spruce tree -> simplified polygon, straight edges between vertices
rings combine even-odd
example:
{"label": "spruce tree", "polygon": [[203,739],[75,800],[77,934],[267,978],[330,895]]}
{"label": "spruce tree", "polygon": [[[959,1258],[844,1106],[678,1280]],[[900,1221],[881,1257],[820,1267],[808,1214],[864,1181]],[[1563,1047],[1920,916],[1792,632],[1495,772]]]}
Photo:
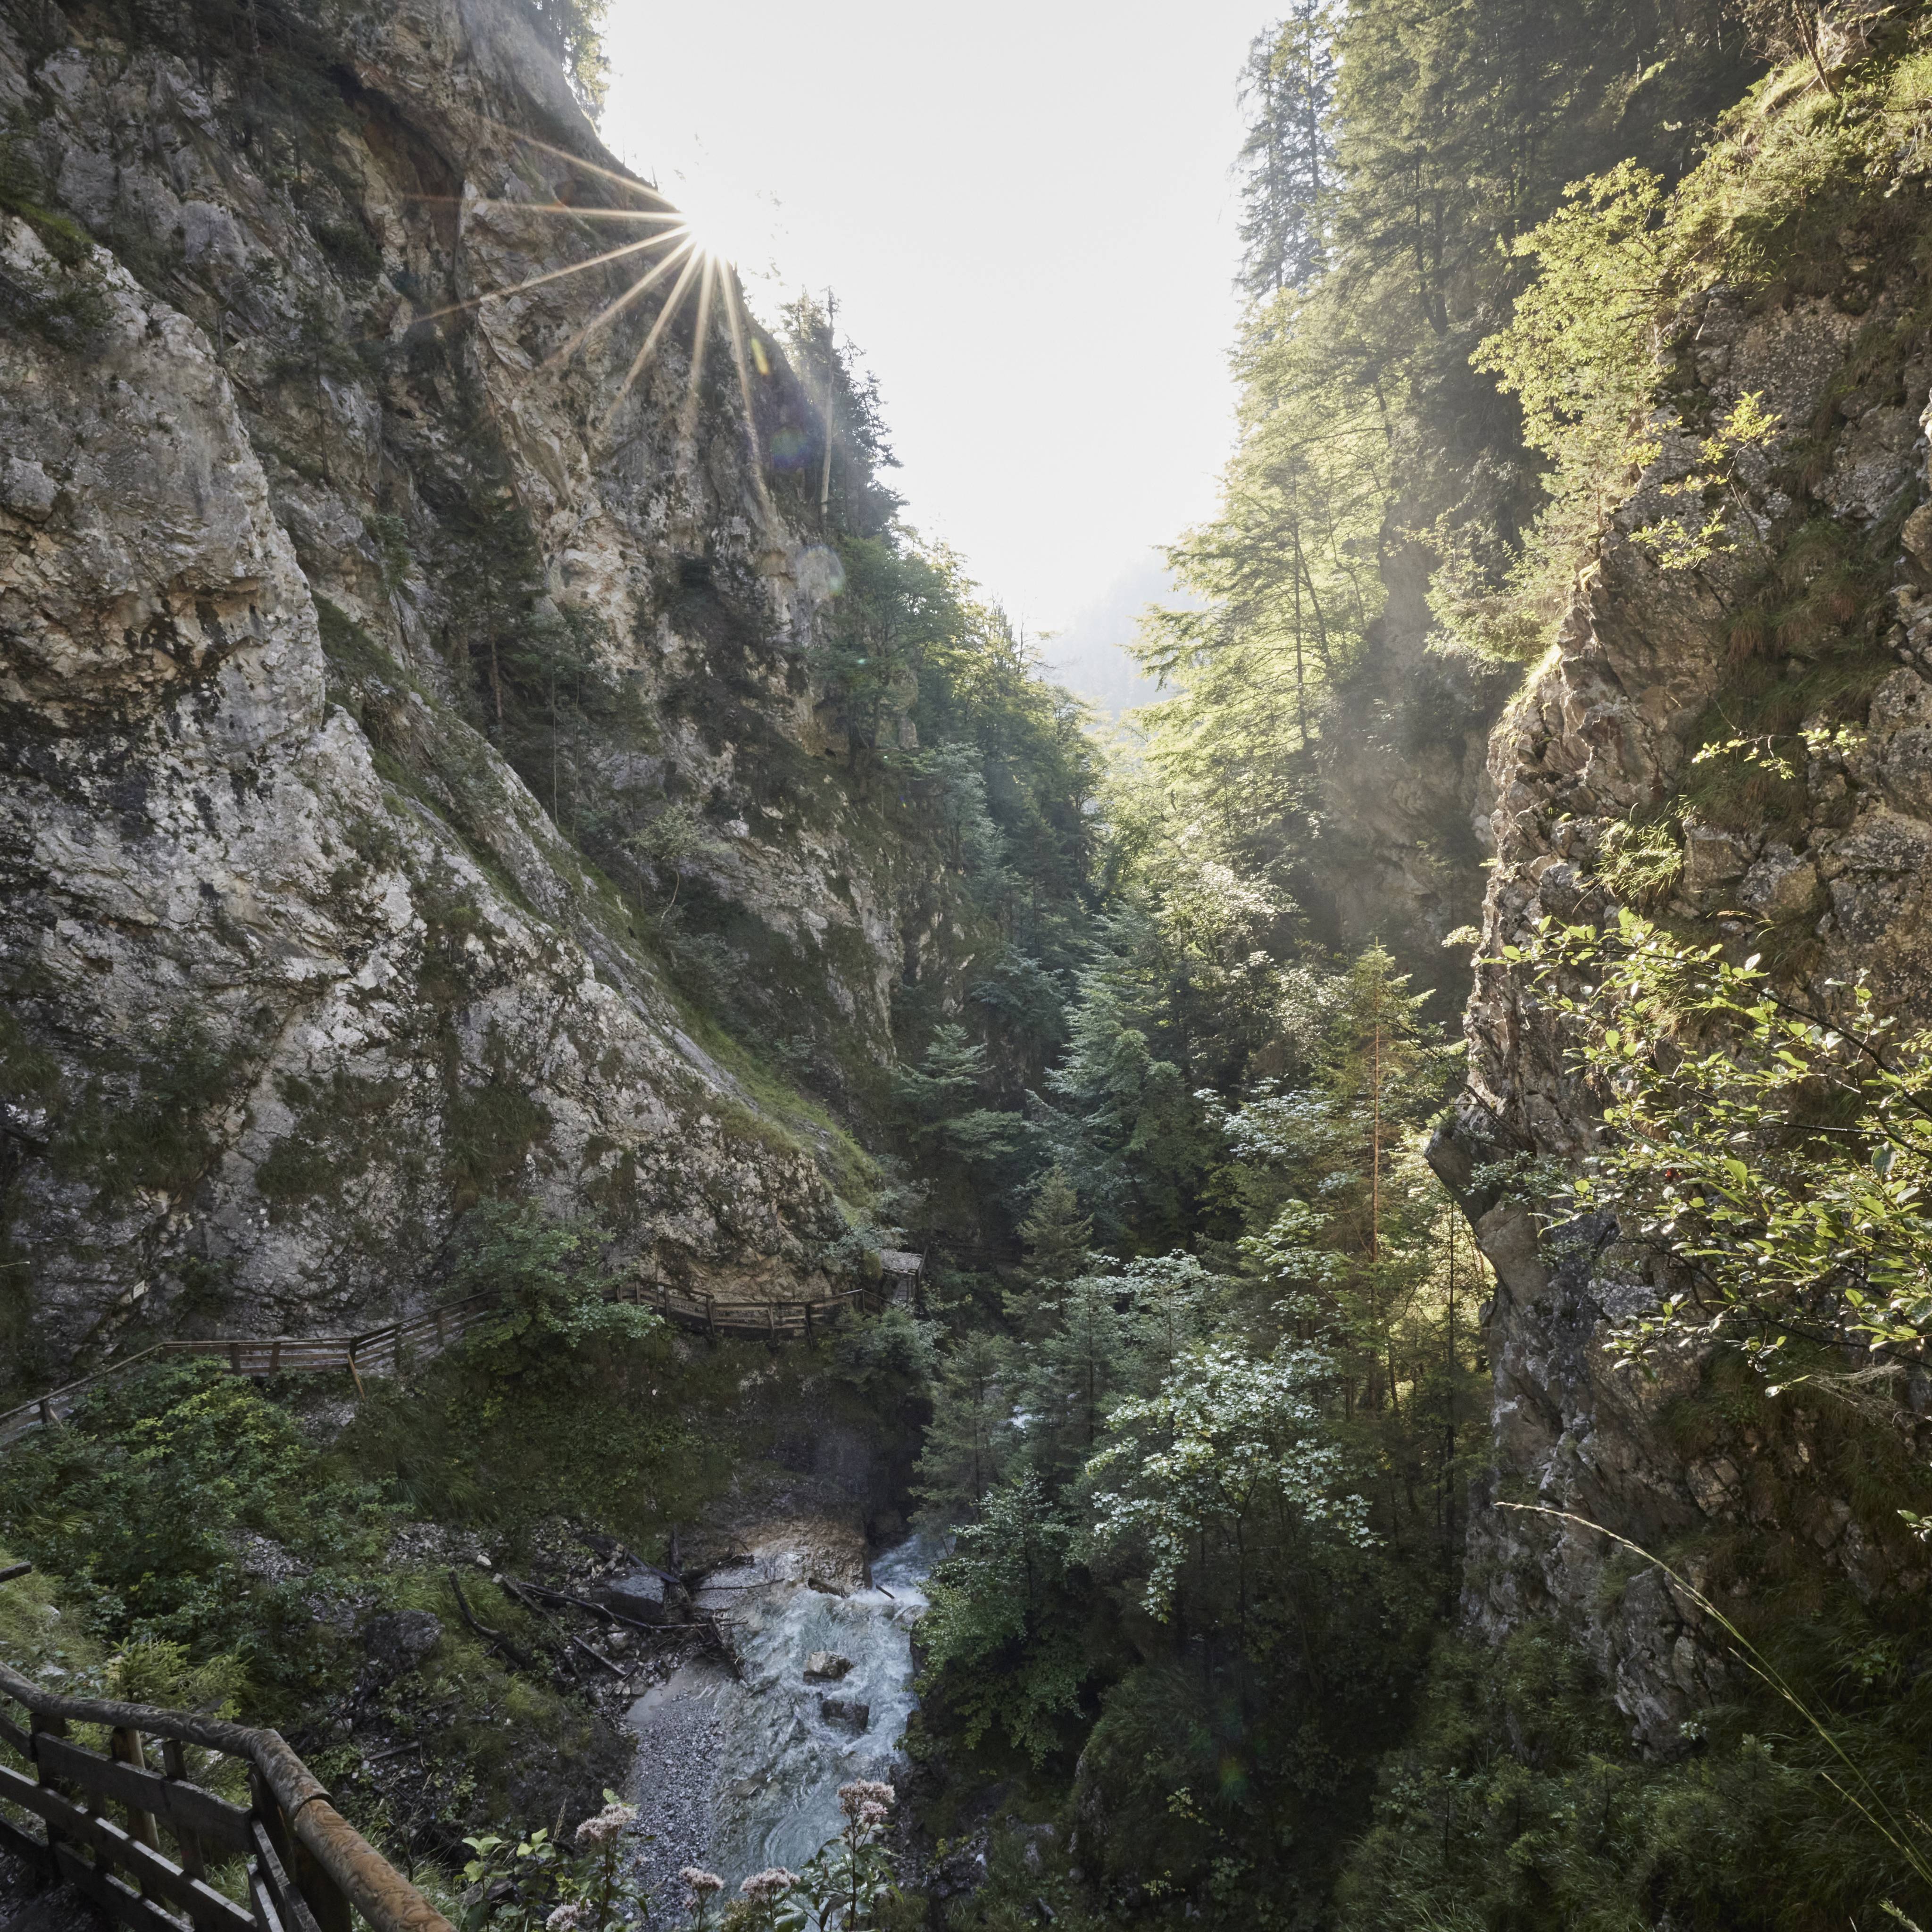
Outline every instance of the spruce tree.
{"label": "spruce tree", "polygon": [[1012,1432],[1010,1364],[1006,1348],[998,1339],[982,1331],[968,1334],[956,1342],[944,1361],[933,1395],[933,1414],[917,1467],[914,1492],[921,1500],[920,1518],[934,1526],[950,1527],[976,1518],[986,1497],[1000,1479],[1010,1456]]}
{"label": "spruce tree", "polygon": [[1296,0],[1288,16],[1254,39],[1242,76],[1241,99],[1255,116],[1238,164],[1246,176],[1241,190],[1245,206],[1240,231],[1244,250],[1240,284],[1258,299],[1308,284],[1326,266],[1325,211],[1336,177],[1332,126],[1336,69],[1332,25],[1322,0]]}
{"label": "spruce tree", "polygon": [[1068,1281],[1082,1271],[1087,1265],[1093,1232],[1092,1219],[1081,1214],[1078,1193],[1062,1168],[1057,1163],[1048,1170],[1037,1192],[1031,1212],[1018,1229],[1026,1248],[1026,1265],[1028,1280],[1037,1288]]}

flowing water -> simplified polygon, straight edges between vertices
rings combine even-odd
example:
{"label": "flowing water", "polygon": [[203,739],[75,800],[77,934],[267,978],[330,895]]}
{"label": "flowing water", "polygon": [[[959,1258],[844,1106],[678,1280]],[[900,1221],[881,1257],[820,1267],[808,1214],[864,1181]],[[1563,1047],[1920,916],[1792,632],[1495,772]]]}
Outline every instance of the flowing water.
{"label": "flowing water", "polygon": [[[636,1794],[645,1809],[640,1828],[656,1833],[650,1863],[665,1883],[681,1863],[704,1863],[726,1880],[730,1897],[745,1875],[774,1864],[798,1870],[842,1825],[837,1787],[855,1778],[892,1778],[907,1719],[916,1704],[910,1633],[927,1602],[921,1586],[938,1551],[914,1538],[874,1561],[872,1586],[841,1598],[800,1581],[801,1563],[782,1552],[710,1579],[699,1601],[728,1612],[744,1675],[741,1683],[710,1664],[688,1666],[640,1700],[630,1717],[640,1740]],[[802,1672],[809,1654],[826,1651],[851,1660],[853,1669],[838,1682],[806,1683]],[[825,1698],[868,1706],[865,1728],[821,1712]]]}

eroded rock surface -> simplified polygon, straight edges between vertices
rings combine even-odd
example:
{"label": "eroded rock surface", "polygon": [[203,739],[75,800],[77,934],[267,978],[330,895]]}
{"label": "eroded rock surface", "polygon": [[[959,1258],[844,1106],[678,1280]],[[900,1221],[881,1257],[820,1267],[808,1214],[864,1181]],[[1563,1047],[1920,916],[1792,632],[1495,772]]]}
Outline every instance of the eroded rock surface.
{"label": "eroded rock surface", "polygon": [[[1924,1588],[1923,1560],[1886,1556],[1843,1502],[1806,1486],[1804,1444],[1756,1439],[1688,1462],[1665,1425],[1672,1405],[1697,1390],[1706,1360],[1688,1342],[1657,1361],[1654,1380],[1617,1364],[1603,1346],[1608,1322],[1652,1304],[1660,1276],[1609,1224],[1585,1222],[1539,1240],[1528,1213],[1482,1183],[1481,1166],[1520,1155],[1574,1161],[1594,1144],[1598,1111],[1566,1066],[1563,1042],[1528,970],[1500,962],[1502,947],[1528,944],[1539,919],[1600,920],[1618,903],[1605,877],[1611,828],[1679,801],[1691,750],[1741,648],[1782,649],[1777,638],[1740,641],[1738,614],[1754,562],[1822,514],[1849,545],[1869,545],[1928,487],[1925,427],[1932,344],[1916,342],[1860,387],[1840,379],[1861,329],[1898,325],[1912,293],[1901,284],[1856,317],[1824,298],[1747,305],[1719,289],[1688,318],[1684,351],[1708,398],[1722,407],[1754,391],[1785,425],[1771,454],[1828,410],[1835,436],[1805,506],[1769,488],[1768,460],[1748,479],[1749,540],[1690,572],[1664,572],[1632,536],[1690,463],[1688,439],[1664,424],[1664,454],[1633,498],[1570,613],[1555,651],[1511,707],[1490,747],[1491,837],[1497,858],[1484,908],[1483,957],[1466,1018],[1472,1079],[1431,1158],[1470,1206],[1498,1285],[1486,1332],[1494,1375],[1494,1464],[1472,1524],[1466,1614],[1474,1628],[1499,1638],[1533,1616],[1554,1613],[1585,1637],[1642,1744],[1656,1752],[1683,1748],[1684,1725],[1723,1683],[1722,1646],[1689,1600],[1580,1525],[1499,1508],[1505,1502],[1570,1513],[1654,1551],[1725,1528],[1799,1538],[1862,1593]],[[1798,752],[1804,804],[1773,824],[1706,822],[1687,802],[1663,916],[1714,938],[1769,932],[1795,962],[1791,992],[1828,1012],[1838,986],[1865,976],[1887,1010],[1924,1022],[1932,1010],[1932,578],[1910,520],[1870,568],[1892,574],[1898,620],[1884,635],[1861,730],[1819,729]],[[1806,660],[1794,651],[1784,674],[1802,676]]]}
{"label": "eroded rock surface", "polygon": [[[633,278],[625,264],[554,275],[637,231],[573,216],[567,203],[635,206],[521,15],[499,0],[404,0],[373,10],[332,7],[275,56],[308,92],[248,94],[233,63],[80,30],[52,5],[0,19],[0,100],[10,167],[80,221],[0,216],[0,1175],[5,1191],[8,1347],[29,1376],[94,1359],[145,1331],[339,1330],[420,1300],[470,1203],[513,1189],[610,1229],[617,1261],[736,1294],[823,1292],[822,1255],[843,1225],[811,1136],[775,1123],[670,989],[641,888],[670,878],[634,836],[673,799],[699,811],[706,836],[680,860],[682,893],[709,908],[712,966],[746,1007],[776,1015],[825,1081],[890,1052],[890,990],[936,916],[921,881],[898,878],[833,752],[838,726],[805,670],[819,622],[808,551],[760,478],[722,333],[694,388],[688,322],[625,385],[656,298],[592,327]],[[806,407],[776,346],[759,342],[756,423],[767,436]]]}

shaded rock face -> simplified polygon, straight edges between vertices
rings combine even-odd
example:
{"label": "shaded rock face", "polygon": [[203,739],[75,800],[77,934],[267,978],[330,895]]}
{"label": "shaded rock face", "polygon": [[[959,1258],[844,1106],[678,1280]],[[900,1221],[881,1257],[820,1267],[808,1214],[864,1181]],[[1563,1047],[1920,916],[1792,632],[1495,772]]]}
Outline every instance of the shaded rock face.
{"label": "shaded rock face", "polygon": [[[820,626],[807,552],[760,478],[722,329],[694,380],[688,321],[664,330],[656,360],[623,386],[658,301],[649,297],[552,363],[632,279],[618,265],[478,302],[614,245],[612,226],[542,211],[573,200],[628,205],[555,64],[508,0],[403,0],[374,10],[326,9],[293,53],[305,92],[265,94],[224,59],[114,39],[118,16],[38,7],[0,16],[0,106],[10,161],[88,230],[0,215],[0,1184],[5,1200],[0,1323],[24,1375],[51,1374],[154,1326],[264,1332],[346,1327],[421,1299],[465,1208],[490,1192],[524,1192],[612,1230],[617,1258],[736,1292],[804,1292],[842,1222],[818,1165],[705,1047],[658,962],[644,889],[670,880],[622,840],[677,799],[707,830],[685,880],[728,927],[717,959],[746,998],[788,1010],[805,1054],[886,1056],[902,888],[862,824],[803,665]],[[764,436],[805,406],[775,347],[760,343],[756,409]],[[298,17],[268,7],[272,38]]]}
{"label": "shaded rock face", "polygon": [[[1657,1361],[1654,1381],[1614,1364],[1604,1348],[1606,1322],[1653,1304],[1662,1266],[1594,1220],[1544,1235],[1476,1172],[1483,1164],[1524,1154],[1570,1162],[1593,1144],[1597,1111],[1566,1068],[1563,1044],[1526,971],[1500,963],[1479,966],[1466,1018],[1472,1078],[1430,1158],[1468,1206],[1498,1284],[1486,1331],[1495,1383],[1493,1472],[1479,1487],[1470,1534],[1465,1613],[1474,1628],[1498,1639],[1528,1616],[1555,1614],[1582,1634],[1646,1748],[1680,1749],[1682,1725],[1718,1689],[1724,1668],[1706,1624],[1652,1570],[1625,1583],[1605,1540],[1574,1526],[1494,1507],[1504,1498],[1574,1514],[1654,1550],[1726,1526],[1799,1538],[1862,1594],[1925,1588],[1924,1568],[1884,1555],[1835,1496],[1802,1496],[1804,1445],[1750,1443],[1688,1462],[1663,1426],[1672,1403],[1696,1391],[1709,1363],[1688,1342]],[[1496,866],[1484,907],[1483,956],[1527,943],[1539,918],[1599,921],[1616,905],[1599,874],[1611,825],[1676,798],[1706,711],[1733,669],[1732,629],[1752,555],[1748,545],[1690,574],[1661,572],[1628,533],[1692,461],[1689,440],[1666,435],[1664,454],[1622,515],[1546,660],[1495,734],[1489,759]],[[1707,937],[1746,936],[1769,920],[1798,961],[1790,991],[1828,1010],[1832,986],[1865,974],[1888,1010],[1932,1018],[1932,578],[1904,536],[1874,554],[1897,611],[1872,670],[1867,727],[1804,756],[1802,809],[1771,826],[1704,824],[1684,807],[1671,920],[1701,922]],[[1804,508],[1750,477],[1750,511],[1766,543],[1774,546],[1809,514],[1828,516],[1851,542],[1868,546],[1924,491],[1932,344],[1916,343],[1859,388],[1837,381],[1861,328],[1895,326],[1911,296],[1900,286],[1856,317],[1821,299],[1752,313],[1719,290],[1687,322],[1696,380],[1720,406],[1756,390],[1794,436],[1835,395],[1834,443]],[[1793,1484],[1778,1516],[1752,1496],[1760,1475]]]}

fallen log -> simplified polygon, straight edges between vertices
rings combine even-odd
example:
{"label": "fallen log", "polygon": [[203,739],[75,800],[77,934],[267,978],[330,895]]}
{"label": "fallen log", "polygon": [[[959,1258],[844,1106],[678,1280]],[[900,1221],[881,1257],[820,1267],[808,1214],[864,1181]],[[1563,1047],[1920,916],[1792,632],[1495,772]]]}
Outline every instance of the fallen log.
{"label": "fallen log", "polygon": [[536,1670],[535,1661],[501,1634],[481,1623],[475,1616],[464,1595],[457,1572],[453,1568],[446,1572],[459,1611],[465,1624],[478,1636],[496,1648],[516,1666],[533,1674]]}

